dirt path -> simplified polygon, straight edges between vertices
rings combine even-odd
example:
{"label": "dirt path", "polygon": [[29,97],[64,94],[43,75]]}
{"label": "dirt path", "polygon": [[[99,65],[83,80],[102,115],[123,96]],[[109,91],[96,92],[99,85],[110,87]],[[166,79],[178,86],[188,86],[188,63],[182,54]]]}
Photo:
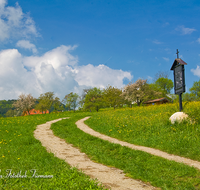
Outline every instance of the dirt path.
{"label": "dirt path", "polygon": [[84,123],[85,120],[89,119],[89,117],[86,117],[76,122],[77,127],[86,133],[87,133],[94,136],[113,143],[120,144],[120,145],[128,147],[132,149],[139,150],[149,153],[153,155],[159,156],[165,158],[169,160],[172,160],[177,162],[181,162],[187,165],[192,166],[198,169],[200,169],[200,162],[196,161],[186,158],[178,156],[161,151],[157,149],[141,146],[139,146],[122,141],[119,140],[105,135],[99,133],[90,128],[85,124]]}
{"label": "dirt path", "polygon": [[[102,164],[96,163],[90,160],[85,153],[81,153],[78,149],[73,147],[73,145],[69,144],[66,143],[65,140],[59,138],[55,136],[50,128],[52,123],[62,120],[63,119],[57,119],[38,126],[34,133],[35,138],[41,141],[42,145],[49,151],[53,153],[57,157],[64,160],[72,166],[76,167],[81,170],[86,174],[95,179],[96,177],[106,188],[110,188],[113,190],[146,190],[155,189],[155,188],[140,181],[139,181],[126,177],[122,170],[117,169],[112,167],[108,167]],[[82,120],[77,123],[83,128],[85,126],[83,122],[85,120]],[[89,126],[88,129],[90,129]],[[66,119],[68,118],[63,118]],[[88,118],[83,118],[86,119]]]}

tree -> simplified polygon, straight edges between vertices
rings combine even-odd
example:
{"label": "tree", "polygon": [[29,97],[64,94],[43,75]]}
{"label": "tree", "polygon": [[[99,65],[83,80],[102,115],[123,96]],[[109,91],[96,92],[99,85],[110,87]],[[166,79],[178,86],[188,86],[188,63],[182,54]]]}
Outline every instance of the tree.
{"label": "tree", "polygon": [[93,87],[95,88],[90,89],[86,95],[85,99],[84,108],[84,109],[88,110],[89,108],[89,110],[94,109],[98,112],[101,107],[103,107],[104,103],[103,102],[103,97],[102,92],[99,88]]}
{"label": "tree", "polygon": [[195,97],[195,99],[199,100],[200,98],[200,80],[195,82],[194,81],[193,86],[188,90],[192,93],[190,94]]}
{"label": "tree", "polygon": [[190,93],[186,92],[188,93],[183,93],[182,95],[183,101],[188,101],[189,102],[197,100],[197,98],[194,94]]}
{"label": "tree", "polygon": [[6,112],[5,116],[8,117],[14,117],[16,115],[16,111],[12,109],[10,109]]}
{"label": "tree", "polygon": [[91,88],[87,88],[89,89],[83,89],[83,92],[81,96],[79,96],[79,104],[82,109],[85,102],[85,98],[87,94]]}
{"label": "tree", "polygon": [[72,93],[67,94],[64,99],[65,104],[66,102],[66,107],[68,107],[70,111],[70,109],[73,109],[75,113],[75,110],[79,103],[78,100],[79,97],[77,93],[70,92]]}
{"label": "tree", "polygon": [[[43,115],[44,111],[46,115],[47,107],[45,101],[42,99],[40,99],[39,102],[35,107],[35,109],[41,111]],[[40,96],[39,98],[41,98]]]}
{"label": "tree", "polygon": [[124,98],[121,96],[120,95],[122,94],[122,90],[120,90],[120,89],[109,86],[107,88],[103,90],[103,98],[104,102],[108,105],[107,106],[115,107],[114,108],[122,104],[123,104],[123,102]]}
{"label": "tree", "polygon": [[135,83],[131,83],[125,86],[124,90],[122,94],[122,95],[125,99],[126,100],[133,102],[135,101],[139,107],[142,102],[143,102],[153,98],[154,97],[156,97],[160,95],[160,92],[157,92],[153,90],[147,82],[147,80],[138,79]]}
{"label": "tree", "polygon": [[55,97],[53,104],[54,110],[56,111],[63,110],[64,109],[62,104],[61,103],[59,98],[57,97]]}
{"label": "tree", "polygon": [[13,103],[13,105],[16,109],[20,111],[27,112],[28,115],[31,114],[29,113],[32,108],[34,107],[36,99],[34,98],[33,97],[31,94],[26,95],[22,93],[19,97],[17,101]]}
{"label": "tree", "polygon": [[40,110],[43,114],[43,112],[44,110],[46,114],[47,109],[48,110],[50,114],[50,110],[54,100],[54,92],[47,92],[45,93],[40,95],[39,100],[39,104],[36,105],[36,109]]}
{"label": "tree", "polygon": [[162,90],[163,94],[163,95],[170,94],[170,92],[172,89],[174,85],[173,86],[173,81],[172,80],[167,78],[161,77],[162,78],[158,78],[155,82],[155,86],[156,85]]}

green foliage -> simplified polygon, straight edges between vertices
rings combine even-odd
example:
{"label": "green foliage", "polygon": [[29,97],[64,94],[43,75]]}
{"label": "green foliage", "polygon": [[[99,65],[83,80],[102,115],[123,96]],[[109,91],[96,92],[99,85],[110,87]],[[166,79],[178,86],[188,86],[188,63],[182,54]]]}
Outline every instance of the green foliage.
{"label": "green foliage", "polygon": [[123,91],[117,88],[111,87],[113,86],[108,86],[107,88],[103,90],[103,99],[107,106],[109,107],[113,107],[114,109],[118,106],[122,106],[124,102],[124,98],[121,96],[122,92]]}
{"label": "green foliage", "polygon": [[39,100],[39,104],[36,105],[35,109],[40,110],[43,114],[44,110],[46,114],[47,109],[48,110],[50,114],[50,110],[54,101],[54,92],[47,92],[45,93],[40,95]]}
{"label": "green foliage", "polygon": [[67,106],[68,108],[70,109],[68,110],[73,109],[75,113],[75,110],[79,103],[78,100],[79,97],[77,93],[74,93],[72,92],[67,95],[65,97],[63,101],[66,103],[66,108]]}
{"label": "green foliage", "polygon": [[7,111],[5,115],[7,117],[14,117],[16,115],[16,111],[11,109]]}
{"label": "green foliage", "polygon": [[195,82],[194,81],[193,85],[189,90],[191,93],[195,98],[196,99],[200,100],[200,80]]}
{"label": "green foliage", "polygon": [[85,98],[84,109],[87,110],[96,110],[98,112],[100,108],[101,108],[106,104],[103,101],[103,95],[102,91],[98,88],[95,87],[95,88],[90,89],[86,95]]}
{"label": "green foliage", "polygon": [[191,93],[183,93],[182,96],[182,100],[185,102],[189,102],[194,101],[199,99],[193,94]]}
{"label": "green foliage", "polygon": [[5,116],[6,112],[11,109],[12,109],[12,106],[15,101],[16,103],[16,100],[0,100],[0,114],[3,116]]}
{"label": "green foliage", "polygon": [[59,98],[57,96],[54,100],[53,104],[54,110],[55,112],[59,111],[63,111],[64,109],[64,107],[62,103],[61,103]]}
{"label": "green foliage", "polygon": [[164,94],[169,94],[172,89],[174,85],[173,86],[173,81],[172,80],[167,78],[161,77],[162,78],[158,78],[155,82],[155,86],[156,85],[162,90]]}

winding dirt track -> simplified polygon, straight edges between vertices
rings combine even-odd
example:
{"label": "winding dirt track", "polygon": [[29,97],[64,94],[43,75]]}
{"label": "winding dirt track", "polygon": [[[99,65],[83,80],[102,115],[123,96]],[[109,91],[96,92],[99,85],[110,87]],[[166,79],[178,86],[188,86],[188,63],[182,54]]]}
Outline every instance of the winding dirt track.
{"label": "winding dirt track", "polygon": [[132,144],[122,141],[119,140],[102,134],[97,132],[90,128],[85,124],[84,125],[84,121],[90,118],[91,117],[86,117],[76,122],[77,127],[86,133],[91,134],[91,135],[113,143],[120,144],[120,145],[128,147],[135,150],[140,150],[151,154],[157,156],[162,157],[166,159],[171,160],[178,162],[181,162],[187,165],[192,166],[198,169],[200,169],[200,162],[196,161],[186,158],[178,156],[161,151],[157,149],[141,146],[136,145]]}
{"label": "winding dirt track", "polygon": [[[35,138],[41,141],[42,145],[49,151],[59,158],[64,160],[72,166],[76,167],[81,170],[86,174],[95,179],[96,177],[106,188],[110,188],[113,190],[142,190],[157,189],[142,182],[126,177],[122,170],[115,168],[108,167],[104,165],[94,162],[89,159],[85,153],[81,153],[77,148],[73,147],[73,145],[65,143],[65,140],[59,138],[54,135],[52,130],[50,130],[51,124],[56,122],[62,120],[62,119],[57,119],[38,126],[34,133]],[[85,118],[80,120],[76,122],[77,127],[86,133],[108,141],[128,147],[132,149],[147,152],[153,155],[159,156],[169,160],[172,160],[177,162],[181,162],[190,166],[200,169],[200,162],[174,155],[155,149],[147,147],[134,145],[99,133],[93,130],[83,123],[90,117]],[[64,119],[68,118],[63,118]]]}
{"label": "winding dirt track", "polygon": [[[153,187],[140,181],[135,180],[125,176],[125,175],[122,170],[116,169],[118,168],[108,167],[102,164],[96,163],[90,160],[85,153],[81,153],[77,148],[73,147],[73,145],[69,144],[66,143],[65,140],[59,138],[54,135],[52,130],[50,128],[52,123],[62,120],[63,119],[57,119],[38,126],[34,132],[34,135],[36,139],[40,140],[43,146],[46,147],[47,151],[53,152],[55,156],[66,161],[66,162],[72,166],[76,167],[81,170],[86,174],[95,179],[96,177],[106,188],[110,188],[113,190],[146,190],[157,189]],[[79,127],[83,128],[84,124],[82,120],[78,122]],[[63,118],[66,119],[68,118]]]}

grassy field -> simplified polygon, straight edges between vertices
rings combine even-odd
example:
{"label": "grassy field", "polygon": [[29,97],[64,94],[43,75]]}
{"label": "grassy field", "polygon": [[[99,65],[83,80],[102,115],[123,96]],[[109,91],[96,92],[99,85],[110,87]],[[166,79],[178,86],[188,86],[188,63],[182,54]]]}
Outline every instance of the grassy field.
{"label": "grassy field", "polygon": [[[67,164],[63,161],[55,157],[52,153],[48,153],[45,148],[42,147],[40,142],[33,137],[33,132],[38,124],[46,123],[48,121],[59,118],[65,117],[70,114],[66,113],[62,114],[50,114],[34,116],[30,116],[11,118],[1,118],[0,121],[0,189],[12,189],[16,190],[21,189],[66,189],[71,189],[75,190],[80,189],[104,189],[97,186],[96,182],[77,170],[76,168],[72,168]],[[14,178],[17,174],[26,177],[22,178]],[[39,175],[42,175],[48,178],[35,178]]]}
{"label": "grassy field", "polygon": [[[52,114],[11,118],[0,118],[0,189],[99,189],[104,189],[98,185],[96,181],[91,180],[86,176],[70,166],[63,161],[56,158],[53,154],[49,153],[42,147],[40,142],[34,138],[33,133],[37,125],[45,122],[51,120],[64,117],[71,117],[67,120],[63,120],[53,124],[52,128],[55,134],[77,147],[87,154],[92,160],[109,166],[113,166],[124,170],[127,176],[144,181],[162,189],[200,189],[200,171],[194,168],[158,157],[149,154],[141,151],[137,151],[118,145],[110,143],[84,133],[76,127],[75,122],[78,120],[87,116],[92,116],[86,123],[95,130],[110,136],[135,144],[157,148],[164,151],[191,158],[196,160],[200,160],[199,146],[199,133],[200,127],[199,123],[200,103],[197,102],[184,105],[184,110],[190,117],[193,122],[187,121],[180,124],[177,123],[173,125],[169,122],[169,118],[174,112],[178,111],[178,105],[175,104],[158,106],[140,107],[117,109],[106,109],[99,112],[90,112],[86,113],[82,112],[69,112],[58,114]],[[30,177],[31,178],[6,178],[5,176],[9,171],[5,171],[12,168],[12,173],[16,174],[21,171],[22,176],[27,170],[27,176],[33,176],[32,169],[36,169],[38,175],[53,175],[53,178],[46,179]]]}
{"label": "grassy field", "polygon": [[130,108],[104,111],[94,115],[88,120],[85,123],[95,130],[107,135],[114,137],[119,139],[133,144],[156,148],[167,152],[186,157],[196,160],[200,161],[200,151],[199,147],[200,143],[200,102],[192,102],[184,106],[184,110],[189,116],[192,119],[179,124],[177,123],[173,125],[169,120],[169,117],[178,110],[178,104],[169,104],[157,106],[139,107]]}
{"label": "grassy field", "polygon": [[[141,180],[147,183],[150,183],[154,186],[159,187],[162,189],[181,189],[179,190],[188,189],[200,189],[200,171],[192,167],[187,166],[183,164],[157,157],[141,151],[137,151],[115,144],[97,138],[83,132],[76,127],[75,122],[85,116],[77,114],[67,120],[63,120],[52,125],[52,128],[55,134],[59,136],[75,146],[80,148],[82,152],[84,152],[93,160],[97,162],[102,163],[109,166],[113,166],[121,169],[130,177]],[[106,112],[107,113],[102,112],[92,115],[91,120],[98,115],[107,114],[113,110]],[[120,112],[124,110],[118,110]]]}

